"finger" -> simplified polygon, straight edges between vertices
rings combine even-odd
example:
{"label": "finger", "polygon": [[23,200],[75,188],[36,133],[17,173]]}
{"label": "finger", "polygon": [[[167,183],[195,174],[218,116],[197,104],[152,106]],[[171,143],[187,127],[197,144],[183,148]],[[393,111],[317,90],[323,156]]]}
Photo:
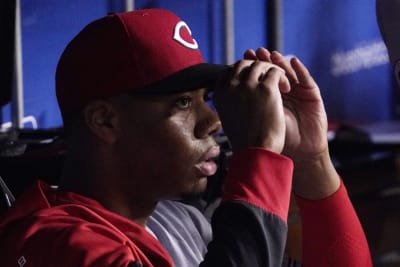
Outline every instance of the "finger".
{"label": "finger", "polygon": [[255,89],[265,74],[272,66],[270,63],[269,65],[265,64],[265,62],[258,61],[254,61],[249,67],[246,71],[247,71],[246,76],[243,74],[241,76],[241,81],[245,84],[247,84],[249,88]]}
{"label": "finger", "polygon": [[263,76],[259,78],[260,83],[261,82],[263,82],[267,79],[272,75],[274,76],[274,80],[278,85],[278,87],[281,93],[288,93],[290,90],[290,83],[284,72],[279,68],[276,66],[271,66],[264,74],[263,72]]}
{"label": "finger", "polygon": [[244,73],[248,73],[251,65],[254,63],[254,60],[239,60],[225,73],[222,74],[216,82],[214,89],[213,102],[214,106],[218,109],[220,109],[223,102],[229,94],[238,89],[241,83],[242,77],[247,75]]}
{"label": "finger", "polygon": [[297,75],[295,71],[288,60],[282,56],[279,52],[275,51],[274,50],[271,54],[271,61],[275,64],[279,66],[285,70],[286,74],[291,82],[296,83],[298,83],[298,79]]}
{"label": "finger", "polygon": [[226,76],[227,80],[225,81],[229,82],[229,87],[231,88],[235,88],[240,82],[242,80],[246,78],[250,70],[250,68],[255,61],[253,60],[238,60],[234,65],[232,70],[229,75]]}
{"label": "finger", "polygon": [[233,75],[238,76],[245,70],[253,66],[256,61],[252,60],[242,59],[244,60],[239,60],[239,61],[235,63],[233,70]]}
{"label": "finger", "polygon": [[286,75],[282,75],[280,78],[279,83],[279,88],[282,93],[286,93],[290,92],[291,89],[290,82],[287,76]]}
{"label": "finger", "polygon": [[274,67],[281,71],[281,72],[285,74],[286,73],[284,69],[277,65],[272,63],[273,62],[269,62],[257,60],[252,62],[251,67],[255,67],[256,66],[261,68],[264,69],[264,74],[269,68]]}
{"label": "finger", "polygon": [[229,88],[232,89],[237,88],[241,83],[246,84],[251,88],[256,88],[258,84],[265,74],[272,66],[281,72],[281,77],[279,83],[279,88],[283,91],[281,92],[286,92],[290,91],[290,86],[288,85],[288,81],[286,77],[283,69],[276,65],[266,62],[261,61],[243,60],[239,60],[235,65],[232,74],[229,78]]}
{"label": "finger", "polygon": [[[248,78],[250,80],[257,82],[257,83],[262,80],[262,79],[266,73],[270,68],[274,67],[275,66],[271,64],[263,61],[257,61],[259,60],[255,61],[251,65],[249,69]],[[284,72],[284,71],[280,69],[282,72],[283,74]]]}
{"label": "finger", "polygon": [[253,60],[257,60],[257,57],[255,51],[251,49],[249,49],[245,51],[243,57],[244,59]]}
{"label": "finger", "polygon": [[255,53],[258,60],[269,62],[272,62],[270,57],[271,55],[271,53],[265,48],[261,48],[263,47],[259,48],[255,51]]}
{"label": "finger", "polygon": [[[261,84],[263,84],[263,88],[269,88],[267,89],[272,90],[279,84],[282,74],[282,72],[278,69],[274,67],[269,68],[261,80]],[[270,91],[273,92],[275,91]]]}
{"label": "finger", "polygon": [[317,87],[317,85],[316,83],[310,74],[308,70],[300,60],[296,57],[293,57],[290,62],[292,67],[293,68],[297,75],[298,81],[301,85],[303,87]]}
{"label": "finger", "polygon": [[[282,72],[281,73],[282,75],[280,76],[279,83],[279,88],[282,93],[287,93],[289,92],[291,87],[290,88],[290,83],[286,75],[286,74],[285,70],[278,66],[274,64],[273,66],[269,65],[269,63],[265,63],[272,67],[277,69]],[[267,51],[269,50],[264,49],[263,48],[264,52],[270,53]]]}

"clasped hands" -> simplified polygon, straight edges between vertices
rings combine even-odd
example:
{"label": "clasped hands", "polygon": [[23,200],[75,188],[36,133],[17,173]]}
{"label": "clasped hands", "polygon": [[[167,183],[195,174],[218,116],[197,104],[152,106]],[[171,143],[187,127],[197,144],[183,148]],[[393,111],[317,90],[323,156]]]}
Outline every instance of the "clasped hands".
{"label": "clasped hands", "polygon": [[270,52],[262,47],[255,51],[247,50],[244,55],[244,59],[237,62],[221,88],[214,93],[214,102],[222,122],[224,130],[230,139],[234,150],[244,147],[255,146],[262,147],[277,153],[282,153],[290,157],[295,161],[311,157],[316,157],[328,149],[327,136],[327,118],[320,92],[317,85],[307,69],[298,58],[293,58],[289,61],[277,52]]}

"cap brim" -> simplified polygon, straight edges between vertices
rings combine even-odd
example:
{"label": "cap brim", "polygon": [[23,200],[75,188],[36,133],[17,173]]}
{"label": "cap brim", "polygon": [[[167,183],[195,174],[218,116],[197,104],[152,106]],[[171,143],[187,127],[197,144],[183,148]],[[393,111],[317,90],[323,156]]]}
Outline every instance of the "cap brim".
{"label": "cap brim", "polygon": [[202,63],[187,68],[157,82],[140,89],[134,91],[134,93],[147,94],[153,94],[177,93],[187,91],[195,90],[201,88],[207,88],[213,91],[215,83],[219,77],[226,74],[232,67],[228,65],[216,64]]}

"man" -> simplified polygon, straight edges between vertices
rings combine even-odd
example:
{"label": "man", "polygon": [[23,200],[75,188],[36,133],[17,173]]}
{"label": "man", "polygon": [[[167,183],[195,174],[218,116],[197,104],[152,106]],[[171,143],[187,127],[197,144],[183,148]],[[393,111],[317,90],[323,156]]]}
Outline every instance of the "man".
{"label": "man", "polygon": [[376,0],[376,13],[378,25],[382,36],[389,53],[390,63],[393,69],[394,75],[398,85],[400,86],[400,48],[399,50],[400,43],[399,30],[400,24],[400,20],[398,14],[400,10],[400,1],[396,0],[386,0],[388,1]]}
{"label": "man", "polygon": [[[217,172],[214,160],[220,151],[212,136],[221,130],[221,121],[234,152],[224,187],[221,204],[214,213],[212,221],[213,237],[201,266],[279,266],[282,261],[286,238],[286,223],[292,178],[295,192],[305,199],[301,200],[305,235],[309,237],[304,255],[304,266],[371,266],[368,248],[364,234],[339,178],[330,161],[326,141],[326,118],[318,88],[300,61],[295,59],[288,65],[279,54],[271,55],[271,63],[260,60],[242,60],[230,67],[204,63],[197,44],[186,24],[173,14],[164,10],[152,9],[109,15],[88,25],[71,41],[63,53],[57,66],[56,81],[57,96],[67,135],[68,152],[59,187],[55,189],[40,181],[20,197],[0,223],[0,233],[2,266],[160,266],[173,266],[172,259],[157,240],[145,228],[149,217],[160,199],[174,199],[205,190],[207,177]],[[210,88],[215,88],[214,101],[220,117],[207,105]],[[262,59],[264,52],[254,52],[254,56]],[[284,152],[293,159],[280,155]]]}
{"label": "man", "polygon": [[[201,213],[197,210],[180,203],[170,201],[166,202],[162,201],[150,219],[148,225],[160,240],[172,256],[177,266],[196,266],[192,263],[201,262],[202,256],[206,251],[205,246],[211,238],[210,230],[207,221]],[[348,199],[341,203],[340,197],[336,197],[332,196],[325,200],[326,210],[321,207],[317,207],[322,203],[315,201],[305,201],[301,197],[297,197],[297,201],[300,203],[302,208],[307,208],[309,215],[313,216],[312,220],[309,218],[302,221],[305,226],[304,237],[303,241],[305,250],[305,266],[347,266],[350,257],[336,257],[337,262],[333,263],[330,258],[326,254],[329,250],[320,249],[318,242],[324,242],[327,240],[318,236],[318,233],[322,235],[329,232],[330,227],[325,223],[334,224],[340,218],[339,214],[333,215],[331,208],[336,205],[349,204]],[[296,79],[294,71],[280,54],[276,52],[271,53],[267,50],[260,47],[257,51],[249,50],[245,52],[244,58],[249,59],[257,59],[278,64],[287,70],[288,76],[292,75],[292,79]],[[289,258],[285,258],[282,266],[300,266],[301,264]],[[366,262],[358,261],[353,261],[354,266],[371,266],[370,257],[365,257]],[[319,118],[323,121],[326,120],[324,111]],[[332,164],[328,161],[323,164],[332,168]],[[312,199],[311,194],[305,194],[306,199]],[[324,211],[324,214],[311,214],[317,211]],[[313,228],[319,225],[323,227],[318,230]],[[348,247],[354,252],[353,244]],[[312,242],[316,242],[311,250]],[[336,240],[343,240],[337,236]],[[322,255],[319,251],[325,251]],[[329,158],[328,154],[323,157]],[[352,243],[348,239],[347,243]],[[326,135],[323,139],[327,140]],[[316,86],[314,82],[312,86]],[[327,146],[326,142],[323,146]],[[348,228],[347,231],[352,232]],[[324,222],[319,220],[324,219]]]}

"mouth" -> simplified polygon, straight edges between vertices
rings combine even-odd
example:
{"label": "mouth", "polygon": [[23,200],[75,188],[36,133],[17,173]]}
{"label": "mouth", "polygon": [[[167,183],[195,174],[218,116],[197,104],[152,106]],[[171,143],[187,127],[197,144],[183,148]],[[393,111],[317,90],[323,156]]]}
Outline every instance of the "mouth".
{"label": "mouth", "polygon": [[217,170],[218,167],[216,163],[215,164],[215,159],[219,156],[220,152],[220,150],[219,146],[215,145],[216,146],[213,146],[205,153],[201,159],[201,161],[194,166],[205,176],[211,176],[215,174]]}

